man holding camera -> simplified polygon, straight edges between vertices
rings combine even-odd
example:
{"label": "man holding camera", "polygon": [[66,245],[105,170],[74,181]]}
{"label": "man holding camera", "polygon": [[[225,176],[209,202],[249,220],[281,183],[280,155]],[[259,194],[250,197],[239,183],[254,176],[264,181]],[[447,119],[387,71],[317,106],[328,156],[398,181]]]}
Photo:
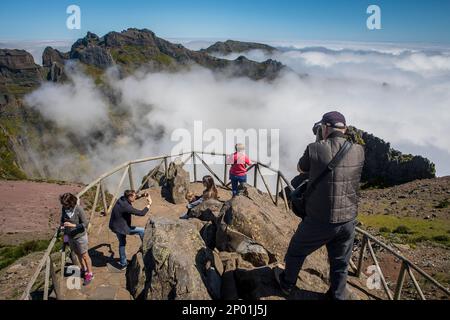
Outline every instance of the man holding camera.
{"label": "man holding camera", "polygon": [[299,172],[309,173],[308,188],[312,188],[307,197],[305,208],[306,216],[302,221],[291,240],[285,259],[286,265],[284,271],[277,269],[275,275],[284,294],[289,295],[295,286],[298,275],[307,256],[323,246],[327,247],[330,264],[330,288],[326,296],[331,299],[344,300],[346,296],[347,269],[352,252],[358,207],[358,198],[357,194],[364,162],[364,148],[360,145],[346,143],[346,134],[347,129],[345,117],[340,112],[330,112],[325,114],[320,122],[315,125],[315,134],[320,137],[316,142],[309,145],[298,163]]}
{"label": "man holding camera", "polygon": [[[148,212],[152,203],[151,197],[146,193],[138,197],[134,190],[126,190],[123,195],[116,203],[112,211],[110,220],[109,227],[117,236],[119,243],[119,250],[120,260],[119,264],[121,269],[125,269],[127,267],[126,250],[126,235],[138,235],[143,241],[144,233],[144,228],[131,225],[131,215],[141,216],[145,216]],[[146,196],[147,205],[143,210],[139,210],[133,207],[133,203],[138,199]]]}

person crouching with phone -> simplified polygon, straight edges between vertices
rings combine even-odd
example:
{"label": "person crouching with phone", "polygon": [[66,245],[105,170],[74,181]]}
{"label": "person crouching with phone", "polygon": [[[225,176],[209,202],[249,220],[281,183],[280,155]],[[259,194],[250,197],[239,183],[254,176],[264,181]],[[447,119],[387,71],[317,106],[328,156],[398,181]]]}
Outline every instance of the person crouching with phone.
{"label": "person crouching with phone", "polygon": [[81,265],[81,276],[84,280],[84,285],[87,285],[93,280],[92,263],[88,253],[88,242],[87,229],[88,223],[86,216],[82,207],[78,205],[78,200],[76,196],[70,193],[66,193],[60,196],[60,202],[62,206],[61,227],[68,239],[69,245],[72,251],[76,254]]}

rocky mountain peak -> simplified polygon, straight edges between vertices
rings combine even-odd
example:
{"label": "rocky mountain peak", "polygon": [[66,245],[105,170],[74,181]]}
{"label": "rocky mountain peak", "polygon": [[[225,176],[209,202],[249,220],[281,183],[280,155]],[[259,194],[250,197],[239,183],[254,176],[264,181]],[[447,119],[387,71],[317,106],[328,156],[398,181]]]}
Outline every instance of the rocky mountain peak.
{"label": "rocky mountain peak", "polygon": [[265,44],[249,42],[245,42],[230,40],[223,42],[217,42],[206,49],[202,51],[212,54],[218,54],[227,55],[233,53],[239,53],[246,52],[252,50],[262,50],[268,53],[272,53],[278,50],[271,46]]}
{"label": "rocky mountain peak", "polygon": [[12,71],[24,70],[31,69],[35,69],[39,67],[39,66],[35,64],[33,57],[31,54],[24,50],[10,49],[0,49],[0,68],[6,68]]}

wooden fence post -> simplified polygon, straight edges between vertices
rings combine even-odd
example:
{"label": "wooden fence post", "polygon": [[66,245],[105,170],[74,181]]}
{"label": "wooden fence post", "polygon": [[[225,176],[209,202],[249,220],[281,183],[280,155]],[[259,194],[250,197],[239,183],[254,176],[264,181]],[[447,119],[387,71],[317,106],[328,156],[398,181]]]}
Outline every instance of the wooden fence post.
{"label": "wooden fence post", "polygon": [[227,157],[228,156],[224,155],[224,181],[223,179],[224,183],[227,183]]}
{"label": "wooden fence post", "polygon": [[360,251],[357,268],[356,273],[356,277],[360,277],[362,270],[363,262],[368,240],[366,236],[364,234],[363,237]]}
{"label": "wooden fence post", "polygon": [[130,187],[131,190],[135,190],[134,180],[133,179],[132,168],[131,163],[128,168],[129,183]]}
{"label": "wooden fence post", "polygon": [[401,294],[405,278],[406,272],[406,262],[402,262],[401,268],[399,274],[396,286],[396,288],[394,296],[394,300],[400,300],[401,298]]}
{"label": "wooden fence post", "polygon": [[108,211],[108,207],[106,195],[105,189],[103,181],[100,182],[101,193],[103,205],[105,215],[106,215]]}
{"label": "wooden fence post", "polygon": [[279,191],[279,187],[280,175],[281,174],[277,173],[276,186],[275,202],[276,206],[278,206]]}

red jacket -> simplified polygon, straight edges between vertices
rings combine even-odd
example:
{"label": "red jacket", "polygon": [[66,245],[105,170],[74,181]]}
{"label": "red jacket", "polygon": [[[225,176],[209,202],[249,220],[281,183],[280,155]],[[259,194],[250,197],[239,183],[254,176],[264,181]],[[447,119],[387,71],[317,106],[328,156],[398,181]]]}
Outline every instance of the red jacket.
{"label": "red jacket", "polygon": [[233,154],[228,156],[227,159],[227,164],[231,164],[230,175],[239,176],[245,176],[247,173],[247,166],[251,165],[251,161],[245,153],[240,153],[236,152]]}

